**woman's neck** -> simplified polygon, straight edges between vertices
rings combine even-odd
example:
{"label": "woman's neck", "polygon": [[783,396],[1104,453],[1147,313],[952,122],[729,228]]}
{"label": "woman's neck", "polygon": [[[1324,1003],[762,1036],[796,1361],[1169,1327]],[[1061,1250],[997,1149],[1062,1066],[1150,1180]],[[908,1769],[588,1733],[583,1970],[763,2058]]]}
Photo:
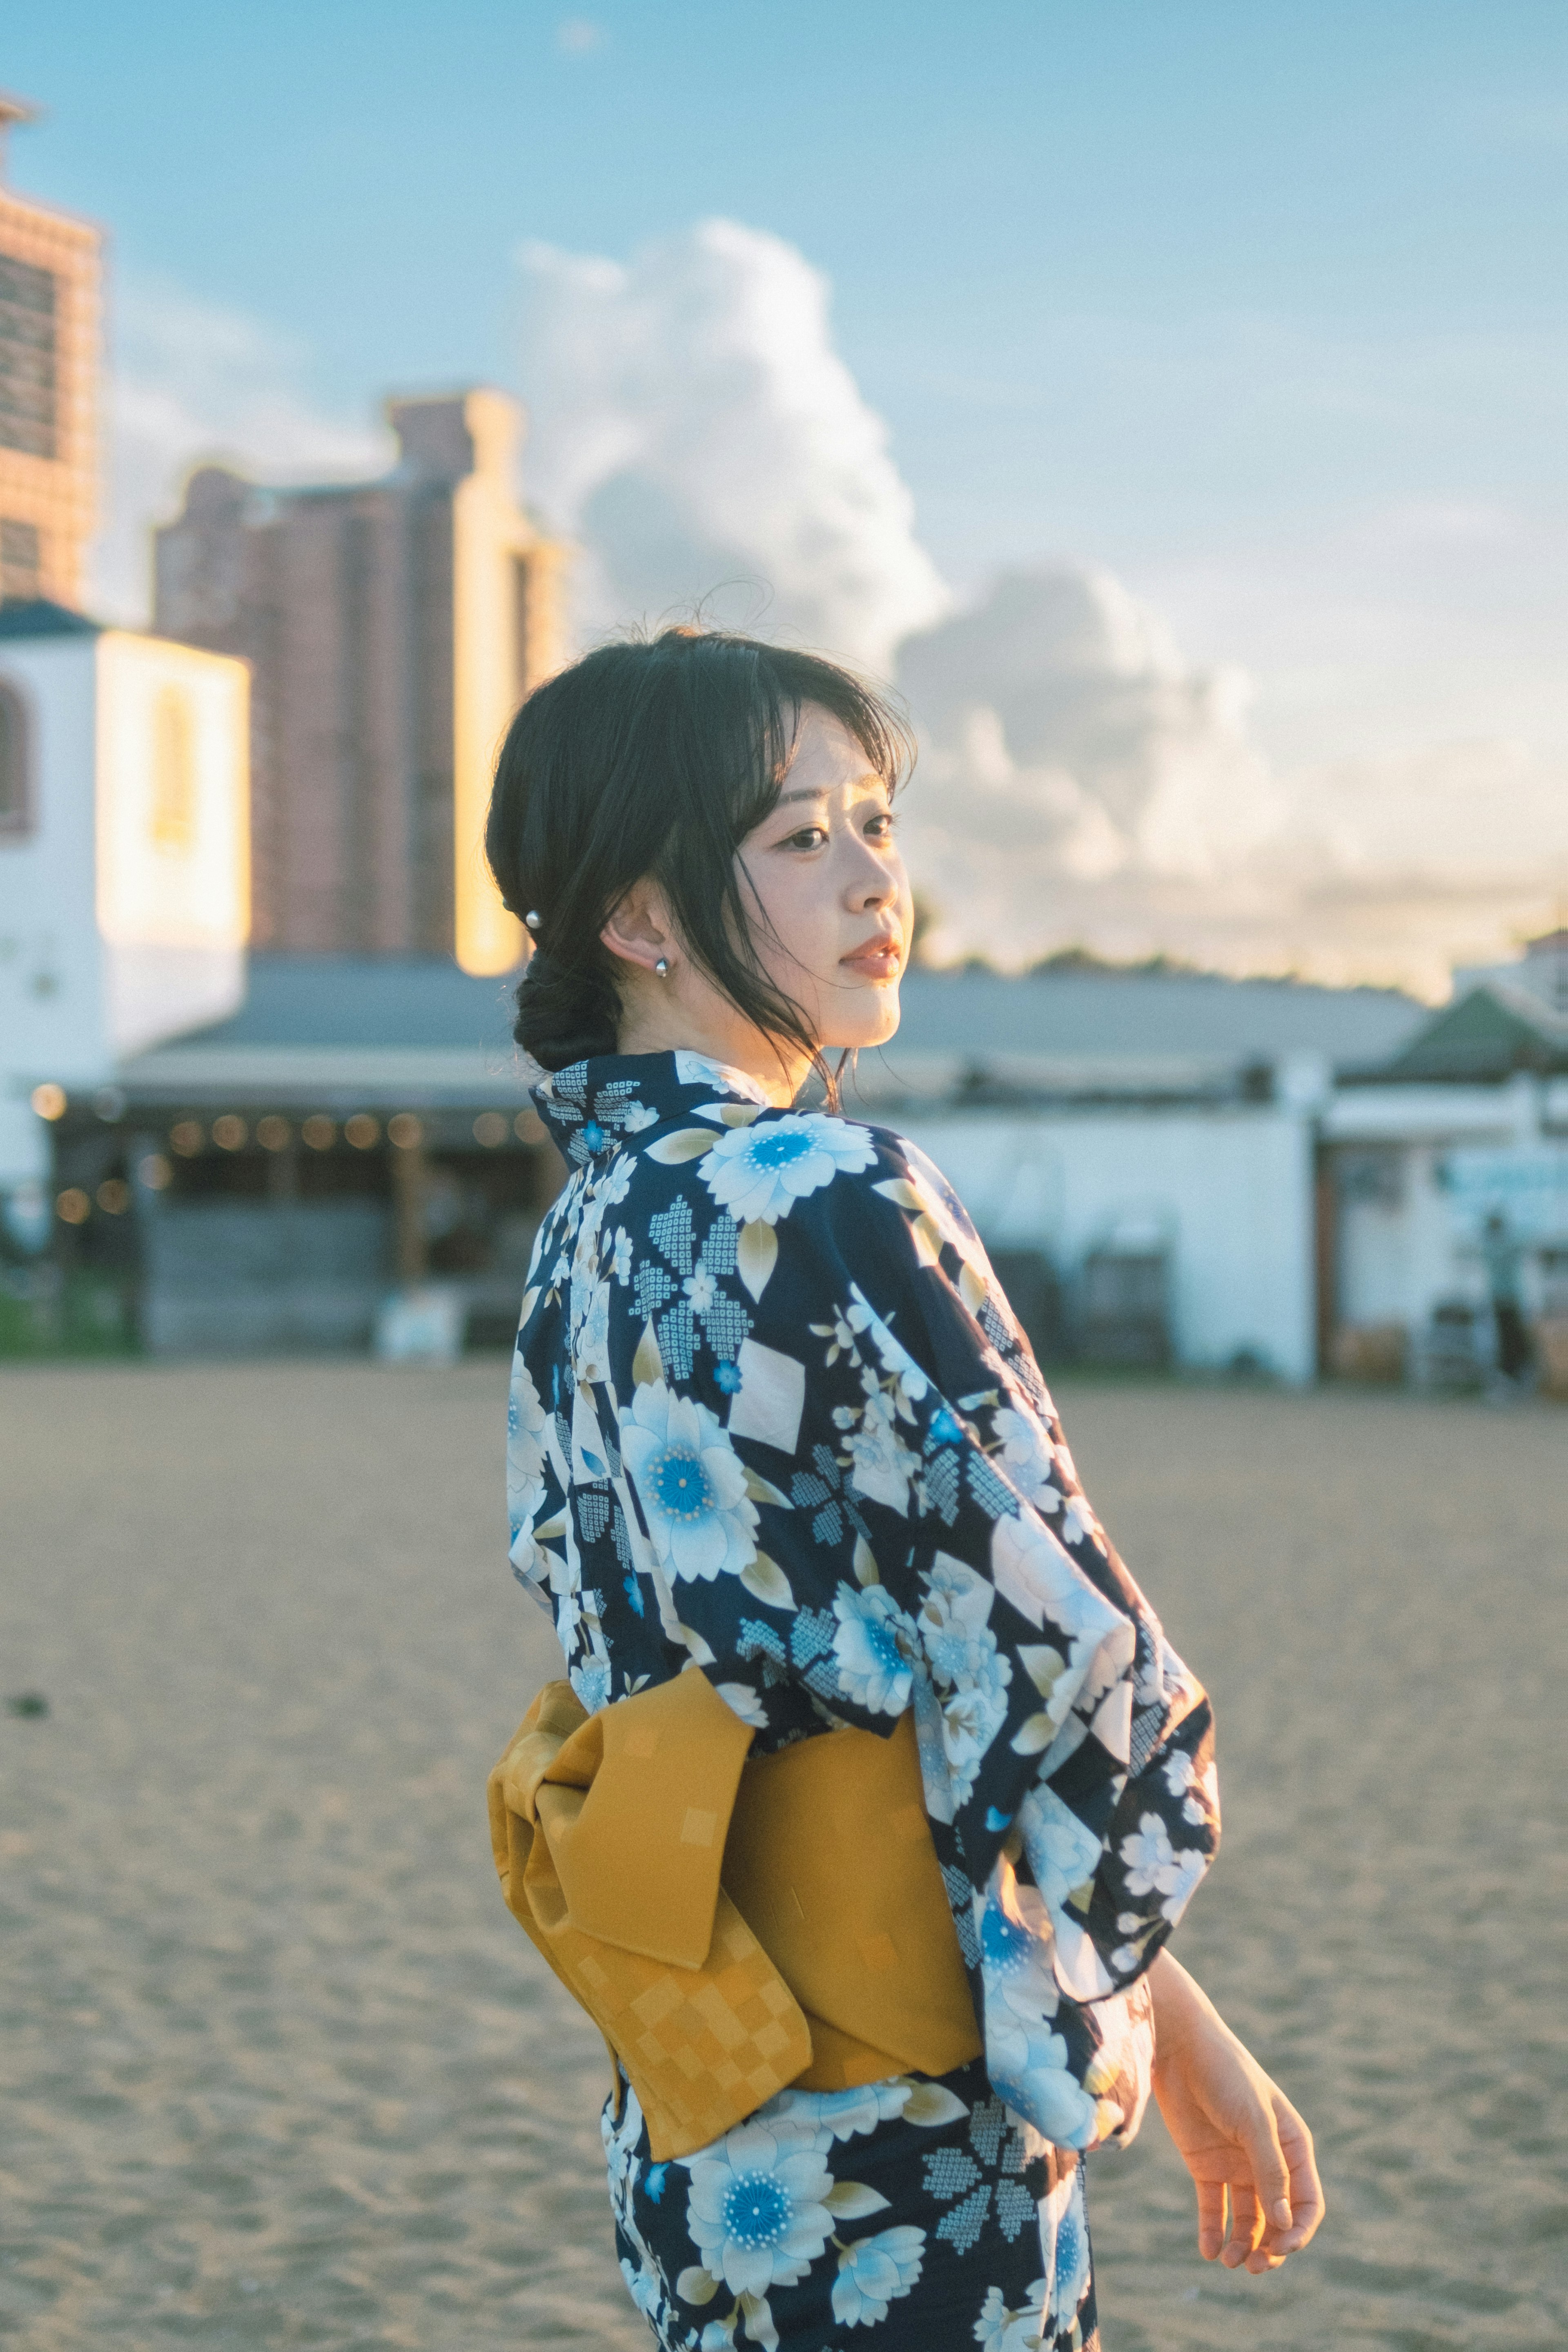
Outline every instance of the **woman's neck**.
{"label": "woman's neck", "polygon": [[625,1056],[687,1050],[743,1073],[753,1080],[775,1107],[788,1107],[811,1068],[810,1057],[790,1040],[774,1040],[750,1024],[705,1021],[673,996],[668,1003],[629,1006],[617,1032],[617,1052]]}

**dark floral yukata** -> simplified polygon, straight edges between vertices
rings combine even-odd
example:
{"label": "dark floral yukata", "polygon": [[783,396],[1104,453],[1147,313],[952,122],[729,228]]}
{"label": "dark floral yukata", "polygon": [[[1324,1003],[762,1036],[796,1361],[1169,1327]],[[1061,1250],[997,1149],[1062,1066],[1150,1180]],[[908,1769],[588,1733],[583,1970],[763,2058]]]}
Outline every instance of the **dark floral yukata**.
{"label": "dark floral yukata", "polygon": [[514,1570],[552,1611],[577,1695],[590,1712],[695,1665],[755,1734],[754,1755],[849,1724],[886,1733],[913,1707],[929,1820],[984,2035],[984,2057],[939,2081],[908,2075],[832,2095],[789,2089],[696,2155],[654,2164],[635,2094],[604,2121],[618,2250],[630,2292],[666,2352],[790,2351],[1083,2352],[1098,2341],[1081,2157],[1136,2132],[1148,2095],[1153,2035],[1145,1972],[1213,1857],[1219,1830],[1209,1707],[1083,1499],[1051,1401],[963,1208],[933,1165],[899,1135],[839,1116],[769,1108],[751,1079],[692,1054],[597,1058],[554,1075],[534,1095],[574,1172],[541,1230],[521,1319],[510,1407],[510,1487]]}

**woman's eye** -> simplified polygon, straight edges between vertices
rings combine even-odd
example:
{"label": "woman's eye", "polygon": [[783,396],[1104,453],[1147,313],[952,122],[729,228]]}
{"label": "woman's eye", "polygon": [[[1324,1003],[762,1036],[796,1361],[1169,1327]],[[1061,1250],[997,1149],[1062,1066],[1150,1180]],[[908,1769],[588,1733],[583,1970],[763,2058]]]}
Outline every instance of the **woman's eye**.
{"label": "woman's eye", "polygon": [[803,828],[788,837],[786,845],[805,850],[814,849],[827,838],[826,832],[823,828],[815,826]]}
{"label": "woman's eye", "polygon": [[875,840],[885,840],[891,837],[897,824],[896,814],[891,811],[883,811],[870,820],[866,829],[868,838]]}

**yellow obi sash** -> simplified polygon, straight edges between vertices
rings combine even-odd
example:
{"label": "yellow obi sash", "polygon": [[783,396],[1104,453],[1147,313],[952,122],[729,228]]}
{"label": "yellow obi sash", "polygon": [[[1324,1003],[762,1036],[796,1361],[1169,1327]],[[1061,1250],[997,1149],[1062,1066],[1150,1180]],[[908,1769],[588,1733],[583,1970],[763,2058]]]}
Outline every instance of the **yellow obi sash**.
{"label": "yellow obi sash", "polygon": [[938,2075],[980,2054],[982,2043],[923,1805],[912,1713],[886,1738],[855,1728],[823,1734],[748,1763],[752,1733],[696,1669],[588,1717],[566,1682],[546,1684],[489,1778],[488,1791],[492,1847],[505,1902],[563,1982],[595,2020],[639,2096],[656,2161],[688,2154],[721,2135],[787,2084],[830,2091],[909,2071]]}

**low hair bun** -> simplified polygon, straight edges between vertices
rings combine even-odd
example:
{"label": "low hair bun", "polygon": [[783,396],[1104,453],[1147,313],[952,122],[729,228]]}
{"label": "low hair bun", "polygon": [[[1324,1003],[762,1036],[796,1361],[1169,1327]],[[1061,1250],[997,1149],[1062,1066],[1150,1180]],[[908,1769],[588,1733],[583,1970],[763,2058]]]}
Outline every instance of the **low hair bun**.
{"label": "low hair bun", "polygon": [[517,1043],[541,1066],[553,1072],[592,1056],[615,1054],[619,1008],[614,991],[600,974],[563,964],[542,948],[535,948],[517,992],[517,1013],[513,1033]]}

